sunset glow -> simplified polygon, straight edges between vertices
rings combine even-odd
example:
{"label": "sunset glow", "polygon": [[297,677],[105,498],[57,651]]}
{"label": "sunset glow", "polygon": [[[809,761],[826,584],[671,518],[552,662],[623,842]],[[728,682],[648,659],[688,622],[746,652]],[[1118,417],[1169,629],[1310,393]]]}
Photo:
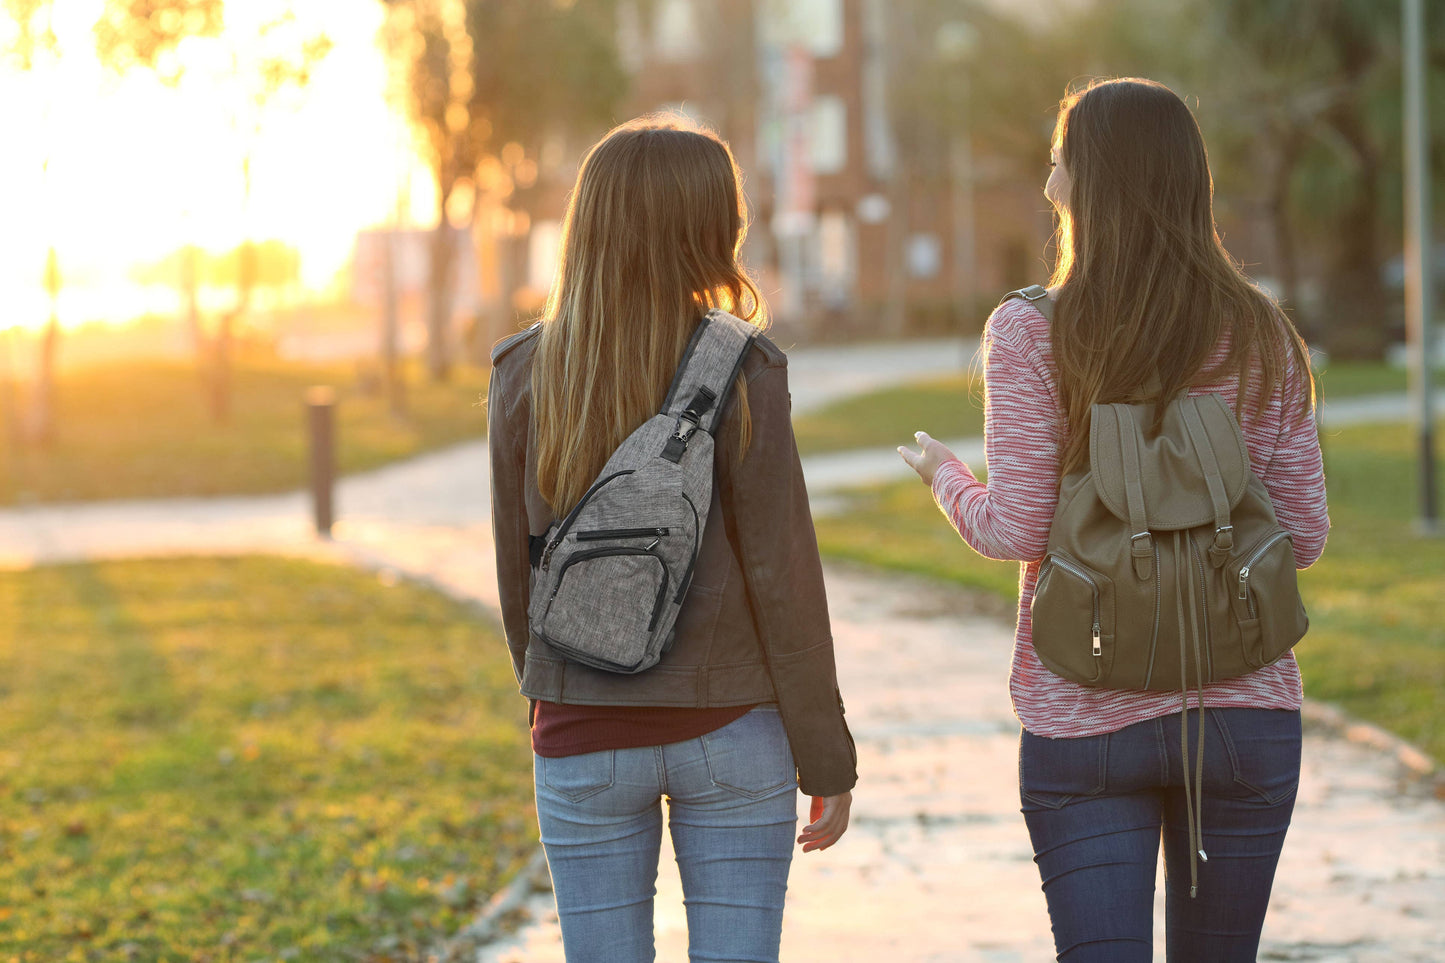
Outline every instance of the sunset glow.
{"label": "sunset glow", "polygon": [[[56,0],[54,29],[59,41],[58,57],[42,56],[28,73],[6,63],[0,74],[0,287],[5,293],[0,329],[43,325],[51,310],[43,281],[47,247],[54,243],[63,280],[58,313],[63,326],[177,312],[180,296],[174,285],[137,283],[132,275],[188,243],[219,254],[249,239],[280,239],[301,252],[301,288],[319,293],[335,286],[360,229],[390,220],[399,196],[409,197],[408,220],[428,225],[434,217],[433,191],[404,121],[387,105],[387,65],[377,37],[383,6],[344,0],[309,0],[305,5],[262,0],[226,5],[227,30],[220,38],[187,40],[176,54],[186,70],[178,86],[168,87],[146,70],[135,70],[120,78],[104,69],[95,55],[91,32],[101,0]],[[304,89],[285,89],[260,112],[251,105],[246,67],[260,54],[254,40],[259,25],[291,8],[297,16],[294,30],[307,36],[325,33],[333,45]],[[244,188],[243,161],[249,151],[251,178],[249,201]]]}

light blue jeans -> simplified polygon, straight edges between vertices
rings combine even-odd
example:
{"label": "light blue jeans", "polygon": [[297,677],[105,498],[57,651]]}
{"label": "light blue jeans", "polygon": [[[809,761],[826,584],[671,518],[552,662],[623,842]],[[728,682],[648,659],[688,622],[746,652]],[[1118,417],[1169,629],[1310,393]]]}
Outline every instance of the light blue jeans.
{"label": "light blue jeans", "polygon": [[561,758],[535,757],[535,783],[539,824],[553,883],[568,963],[649,963],[654,960],[653,903],[661,841],[661,798],[668,797],[669,824],[683,887],[691,961],[751,961],[777,963],[784,899],[796,832],[796,778],[794,762],[776,706],[759,706],[728,725],[694,740],[652,747],[609,750]]}

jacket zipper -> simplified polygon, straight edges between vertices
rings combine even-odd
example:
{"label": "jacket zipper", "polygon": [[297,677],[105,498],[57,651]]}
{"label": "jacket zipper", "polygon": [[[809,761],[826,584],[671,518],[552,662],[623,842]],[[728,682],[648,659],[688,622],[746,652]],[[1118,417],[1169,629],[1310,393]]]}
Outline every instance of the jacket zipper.
{"label": "jacket zipper", "polygon": [[1250,557],[1241,568],[1238,577],[1238,599],[1247,602],[1251,619],[1257,617],[1256,607],[1249,590],[1248,582],[1251,568],[1263,555],[1267,550],[1280,540],[1288,537],[1288,533],[1281,531],[1269,537]]}
{"label": "jacket zipper", "polygon": [[635,473],[633,469],[616,472],[599,480],[587,491],[579,502],[567,516],[559,527],[557,532],[547,545],[543,553],[541,564],[543,571],[549,568],[551,558],[562,539],[575,522],[581,510],[594,495],[607,483],[620,476]]}
{"label": "jacket zipper", "polygon": [[1090,586],[1092,595],[1092,622],[1091,626],[1092,652],[1093,656],[1098,657],[1102,655],[1100,618],[1099,611],[1099,595],[1098,586],[1090,576],[1081,569],[1073,565],[1061,556],[1053,556],[1053,563],[1082,579]]}

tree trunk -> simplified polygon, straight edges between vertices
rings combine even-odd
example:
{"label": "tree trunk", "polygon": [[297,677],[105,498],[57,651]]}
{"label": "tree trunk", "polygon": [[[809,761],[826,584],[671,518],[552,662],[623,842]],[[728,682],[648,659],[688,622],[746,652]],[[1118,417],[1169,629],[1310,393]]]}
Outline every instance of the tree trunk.
{"label": "tree trunk", "polygon": [[450,334],[452,307],[452,288],[455,247],[453,233],[444,210],[445,201],[443,197],[441,217],[431,237],[427,313],[427,369],[432,382],[444,382],[450,377]]}
{"label": "tree trunk", "polygon": [[1337,358],[1382,359],[1387,341],[1387,321],[1377,232],[1380,221],[1380,155],[1368,134],[1358,105],[1350,103],[1333,112],[1327,121],[1350,147],[1358,166],[1357,190],[1337,222],[1325,277],[1324,306],[1321,312],[1327,350]]}
{"label": "tree trunk", "polygon": [[384,300],[381,345],[383,383],[391,416],[400,419],[406,416],[405,382],[400,363],[399,336],[398,249],[399,239],[397,230],[391,229],[386,232],[383,242]]}
{"label": "tree trunk", "polygon": [[224,313],[218,320],[216,335],[211,343],[207,368],[208,403],[212,420],[217,426],[229,423],[231,411],[230,382],[230,360],[233,323],[240,310]]}
{"label": "tree trunk", "polygon": [[45,285],[50,299],[51,313],[42,338],[33,402],[26,434],[32,443],[41,447],[49,447],[55,439],[54,387],[60,332],[58,317],[58,299],[62,284],[56,249],[53,245],[48,249],[45,273]]}
{"label": "tree trunk", "polygon": [[25,422],[24,436],[29,443],[38,447],[49,447],[55,440],[55,417],[54,406],[55,384],[55,369],[58,353],[59,331],[58,319],[53,313],[41,338],[37,372],[31,401]]}
{"label": "tree trunk", "polygon": [[1304,146],[1303,132],[1295,127],[1282,135],[1271,159],[1271,173],[1266,201],[1280,286],[1280,297],[1285,307],[1294,317],[1297,323],[1307,334],[1307,340],[1314,341],[1316,334],[1311,323],[1314,317],[1305,315],[1299,300],[1299,272],[1296,240],[1289,210],[1289,194],[1290,182]]}

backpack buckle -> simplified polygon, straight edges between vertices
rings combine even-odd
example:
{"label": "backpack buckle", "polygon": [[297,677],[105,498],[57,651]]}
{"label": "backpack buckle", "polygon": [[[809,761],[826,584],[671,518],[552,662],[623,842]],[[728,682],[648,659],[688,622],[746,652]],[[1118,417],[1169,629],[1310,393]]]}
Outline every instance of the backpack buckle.
{"label": "backpack buckle", "polygon": [[1152,535],[1149,531],[1144,531],[1131,536],[1130,540],[1133,565],[1136,575],[1141,580],[1147,580],[1154,574],[1152,565],[1154,550]]}
{"label": "backpack buckle", "polygon": [[1234,548],[1233,525],[1224,525],[1216,528],[1214,535],[1214,542],[1209,551],[1211,561],[1215,568],[1223,567],[1228,560],[1228,556]]}
{"label": "backpack buckle", "polygon": [[682,412],[678,417],[677,424],[674,432],[668,439],[662,453],[662,457],[675,464],[679,462],[686,449],[691,437],[698,429],[701,416],[689,409]]}

